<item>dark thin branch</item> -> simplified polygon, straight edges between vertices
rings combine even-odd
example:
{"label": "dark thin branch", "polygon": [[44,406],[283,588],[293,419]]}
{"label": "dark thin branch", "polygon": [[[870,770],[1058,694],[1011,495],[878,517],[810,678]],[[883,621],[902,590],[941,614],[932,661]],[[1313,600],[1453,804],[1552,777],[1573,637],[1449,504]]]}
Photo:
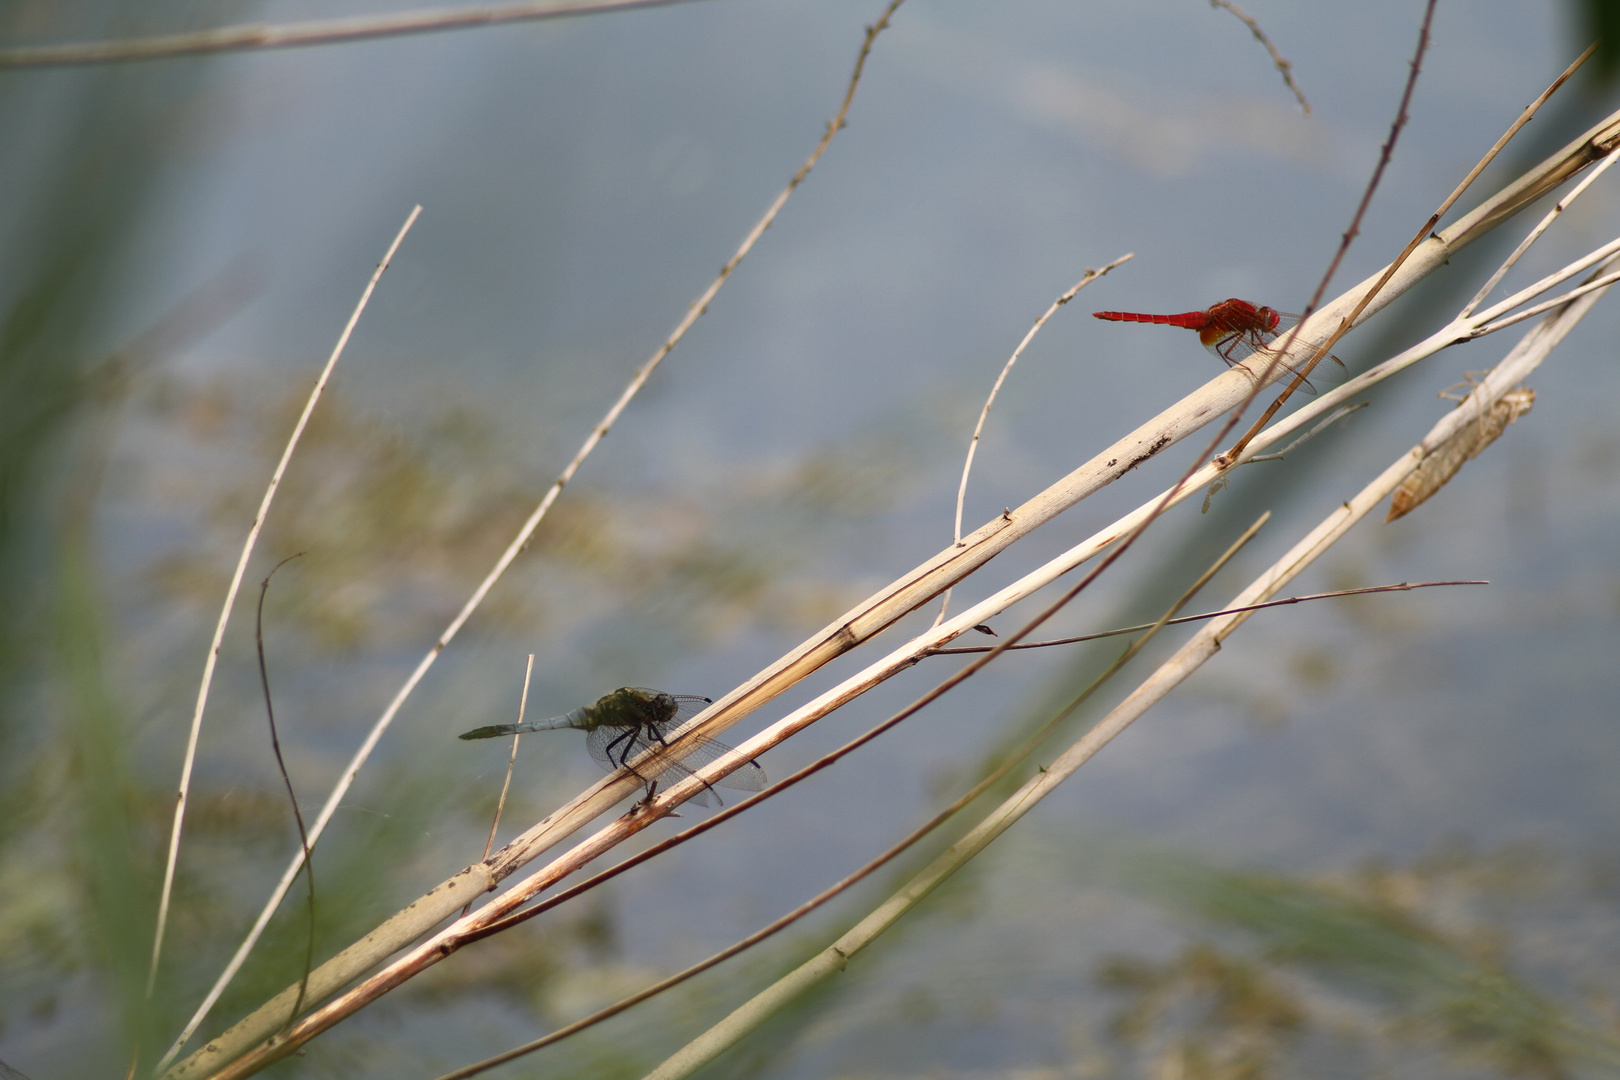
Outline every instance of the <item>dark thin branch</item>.
{"label": "dark thin branch", "polygon": [[201,31],[120,40],[0,49],[0,67],[48,67],[152,60],[221,52],[322,45],[469,28],[521,21],[533,21],[670,5],[688,0],[527,0],[459,8],[435,8],[385,15],[315,20],[275,25],[260,23],[220,27]]}
{"label": "dark thin branch", "polygon": [[[1378,162],[1338,249],[1295,326],[1290,330],[1273,363],[1279,363],[1312,312],[1318,308],[1326,291],[1359,231],[1361,223],[1391,159],[1400,134],[1409,118],[1408,108],[1421,70],[1421,64],[1430,42],[1430,30],[1437,0],[1428,0],[1411,68],[1389,136],[1382,148]],[[1301,365],[1296,376],[1235,445],[1222,456],[1227,463],[1235,461],[1247,445],[1264,427],[1322,359],[1348,330],[1358,315],[1430,232],[1433,224],[1426,224],[1390,266],[1375,287],[1367,292],[1326,343]]]}
{"label": "dark thin branch", "polygon": [[[1175,625],[1205,620],[1222,616],[1323,599],[1454,585],[1484,585],[1490,582],[1482,580],[1457,580],[1415,583],[1405,583],[1345,590],[1275,600],[1259,604],[1169,619],[1167,625]],[[1035,642],[1021,642],[1011,647],[1014,649],[1033,649],[1079,643],[1148,630],[1159,624],[1149,623],[1079,636]],[[930,650],[927,655],[974,654],[990,651],[990,646],[941,647]]]}
{"label": "dark thin branch", "polygon": [[308,890],[308,929],[305,964],[298,994],[285,1025],[291,1025],[301,1009],[313,964],[316,900],[309,838],[281,751],[274,716],[263,638],[263,609],[270,580],[279,569],[294,559],[303,556],[301,551],[284,559],[274,567],[261,584],[261,591],[258,603],[255,630],[258,662],[268,721],[272,748],[280,774],[285,786],[299,833]]}
{"label": "dark thin branch", "polygon": [[[1528,123],[1539,109],[1593,54],[1598,47],[1591,45],[1556,78],[1539,97],[1523,110],[1520,115],[1416,233],[1402,252],[1390,265],[1374,286],[1367,291],[1309,364],[1304,365],[1304,371],[1308,374],[1322,354],[1326,353],[1348,332],[1355,319],[1378,294],[1420,244],[1431,235],[1444,215],[1523,126]],[[1230,464],[1292,391],[1291,386],[1267,413],[1221,460]],[[1299,329],[1297,324],[1284,345],[1290,344]],[[1408,89],[1416,76],[1416,63]],[[1430,14],[1435,0],[1430,0]]]}

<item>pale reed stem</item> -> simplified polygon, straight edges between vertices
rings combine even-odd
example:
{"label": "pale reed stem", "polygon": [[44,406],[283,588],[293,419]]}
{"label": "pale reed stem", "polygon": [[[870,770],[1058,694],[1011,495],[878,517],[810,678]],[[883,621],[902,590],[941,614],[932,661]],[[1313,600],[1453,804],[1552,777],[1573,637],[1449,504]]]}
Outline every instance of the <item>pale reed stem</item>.
{"label": "pale reed stem", "polygon": [[205,662],[184,756],[155,930],[146,993],[151,996],[160,960],[190,785],[201,725],[222,640],[249,560],[279,486],[298,443],[340,357],[379,280],[423,208],[415,206],[374,271],[313,388],[276,467],[250,528],[226,595]]}

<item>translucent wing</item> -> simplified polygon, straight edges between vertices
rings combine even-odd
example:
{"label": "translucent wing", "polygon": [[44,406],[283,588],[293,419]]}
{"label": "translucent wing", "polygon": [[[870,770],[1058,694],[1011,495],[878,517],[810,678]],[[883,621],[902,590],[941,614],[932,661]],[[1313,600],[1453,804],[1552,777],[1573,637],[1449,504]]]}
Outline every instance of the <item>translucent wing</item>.
{"label": "translucent wing", "polygon": [[[587,745],[592,756],[607,772],[628,766],[650,783],[656,781],[678,782],[693,774],[693,769],[701,767],[730,752],[731,748],[715,740],[701,738],[686,745],[679,761],[668,756],[638,760],[649,751],[667,747],[670,735],[710,703],[710,699],[691,695],[665,695],[676,702],[676,711],[666,719],[654,719],[655,713],[650,711],[638,724],[600,725],[589,730]],[[722,786],[751,791],[762,790],[766,783],[764,771],[755,763],[749,762],[720,781]],[[699,805],[708,806],[710,792],[701,790],[691,798]],[[648,699],[657,698],[657,691],[647,690]]]}
{"label": "translucent wing", "polygon": [[[700,738],[698,742],[687,749],[677,765],[690,772],[706,765],[731,752],[733,748],[724,743],[713,739]],[[738,790],[751,791],[763,790],[767,783],[764,771],[756,762],[750,761],[716,782],[721,786]],[[672,769],[668,775],[673,775]]]}

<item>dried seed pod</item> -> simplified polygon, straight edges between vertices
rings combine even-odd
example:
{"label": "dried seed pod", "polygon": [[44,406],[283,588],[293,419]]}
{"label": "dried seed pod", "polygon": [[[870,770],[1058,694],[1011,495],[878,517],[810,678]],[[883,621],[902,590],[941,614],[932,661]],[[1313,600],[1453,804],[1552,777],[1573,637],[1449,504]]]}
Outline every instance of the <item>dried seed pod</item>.
{"label": "dried seed pod", "polygon": [[1405,515],[1433,495],[1453,477],[1466,461],[1477,456],[1499,436],[1505,428],[1531,409],[1535,397],[1534,390],[1521,386],[1504,394],[1487,412],[1463,427],[1451,438],[1427,455],[1394,492],[1385,523]]}

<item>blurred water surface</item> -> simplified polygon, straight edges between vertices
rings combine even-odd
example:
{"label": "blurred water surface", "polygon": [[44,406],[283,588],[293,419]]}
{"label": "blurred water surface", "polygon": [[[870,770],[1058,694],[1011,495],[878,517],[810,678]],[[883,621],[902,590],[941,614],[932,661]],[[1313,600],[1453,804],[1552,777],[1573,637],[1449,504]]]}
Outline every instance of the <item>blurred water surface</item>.
{"label": "blurred water surface", "polygon": [[[343,46],[0,75],[4,505],[0,751],[0,1057],[37,1079],[122,1073],[137,1042],[150,1062],[190,1015],[289,859],[297,841],[268,751],[250,621],[258,581],[287,554],[264,611],[282,745],[308,818],[385,704],[602,413],[804,158],[835,109],[874,3],[731,1]],[[1312,102],[1308,120],[1241,23],[1200,3],[909,2],[876,45],[848,125],[755,252],[571,484],[527,551],[406,706],[317,851],[317,955],[326,956],[479,855],[507,755],[453,735],[514,717],[527,652],[537,656],[530,715],[564,713],[622,684],[717,696],[947,542],[962,452],[989,383],[1035,317],[1087,268],[1136,254],[1055,318],[1017,366],[987,426],[964,516],[968,529],[1028,497],[1216,372],[1185,331],[1098,323],[1090,310],[1185,311],[1231,295],[1299,311],[1345,228],[1395,108],[1418,26],[1414,4],[1251,6]],[[1427,506],[1390,527],[1366,521],[1291,591],[1440,578],[1489,578],[1491,587],[1355,599],[1268,613],[838,983],[716,1065],[716,1072],[787,1077],[1198,1074],[1556,1075],[1605,1068],[1614,1026],[1620,582],[1617,317],[1606,300],[1535,376],[1536,408]],[[272,1071],[281,1076],[427,1076],[542,1033],[743,935],[855,867],[971,782],[981,762],[1115,655],[1107,646],[1010,657],[831,772],[577,904],[445,963]],[[1281,463],[1247,468],[1203,515],[1182,506],[1053,628],[1076,633],[1153,617],[1262,509],[1273,523],[1200,600],[1216,605],[1414,442],[1450,405],[1429,395],[1500,358],[1509,342],[1488,339],[1394,379],[1357,415]],[[1563,4],[1442,6],[1407,130],[1337,285],[1381,267],[1516,115],[1578,52]],[[376,293],[273,510],[223,651],[202,740],[165,964],[149,1009],[139,1005],[174,787],[203,655],[240,542],[302,398],[387,242],[414,203],[426,209]],[[763,950],[509,1074],[637,1075],[866,910],[884,880]],[[4,42],[57,41],[339,13],[290,3],[8,6]],[[958,607],[987,594],[1162,489],[1204,443],[1196,437],[1027,538],[957,592]],[[1377,362],[1444,320],[1523,231],[1510,224],[1339,347],[1352,370]],[[503,839],[537,820],[598,776],[576,732],[526,738]],[[1469,206],[1607,113],[1614,93],[1578,79],[1477,184]],[[303,952],[303,905],[291,899],[204,1031],[216,1032],[296,977]],[[916,667],[765,758],[779,777],[910,700],[948,667]],[[1515,274],[1525,283],[1613,235],[1620,213],[1601,181]],[[735,742],[875,656],[867,650],[834,664],[727,737]],[[1432,962],[1379,967],[1351,946],[1400,923],[1383,956]],[[1483,972],[1510,987],[1487,1002],[1460,993]],[[918,612],[875,647],[927,624]]]}

